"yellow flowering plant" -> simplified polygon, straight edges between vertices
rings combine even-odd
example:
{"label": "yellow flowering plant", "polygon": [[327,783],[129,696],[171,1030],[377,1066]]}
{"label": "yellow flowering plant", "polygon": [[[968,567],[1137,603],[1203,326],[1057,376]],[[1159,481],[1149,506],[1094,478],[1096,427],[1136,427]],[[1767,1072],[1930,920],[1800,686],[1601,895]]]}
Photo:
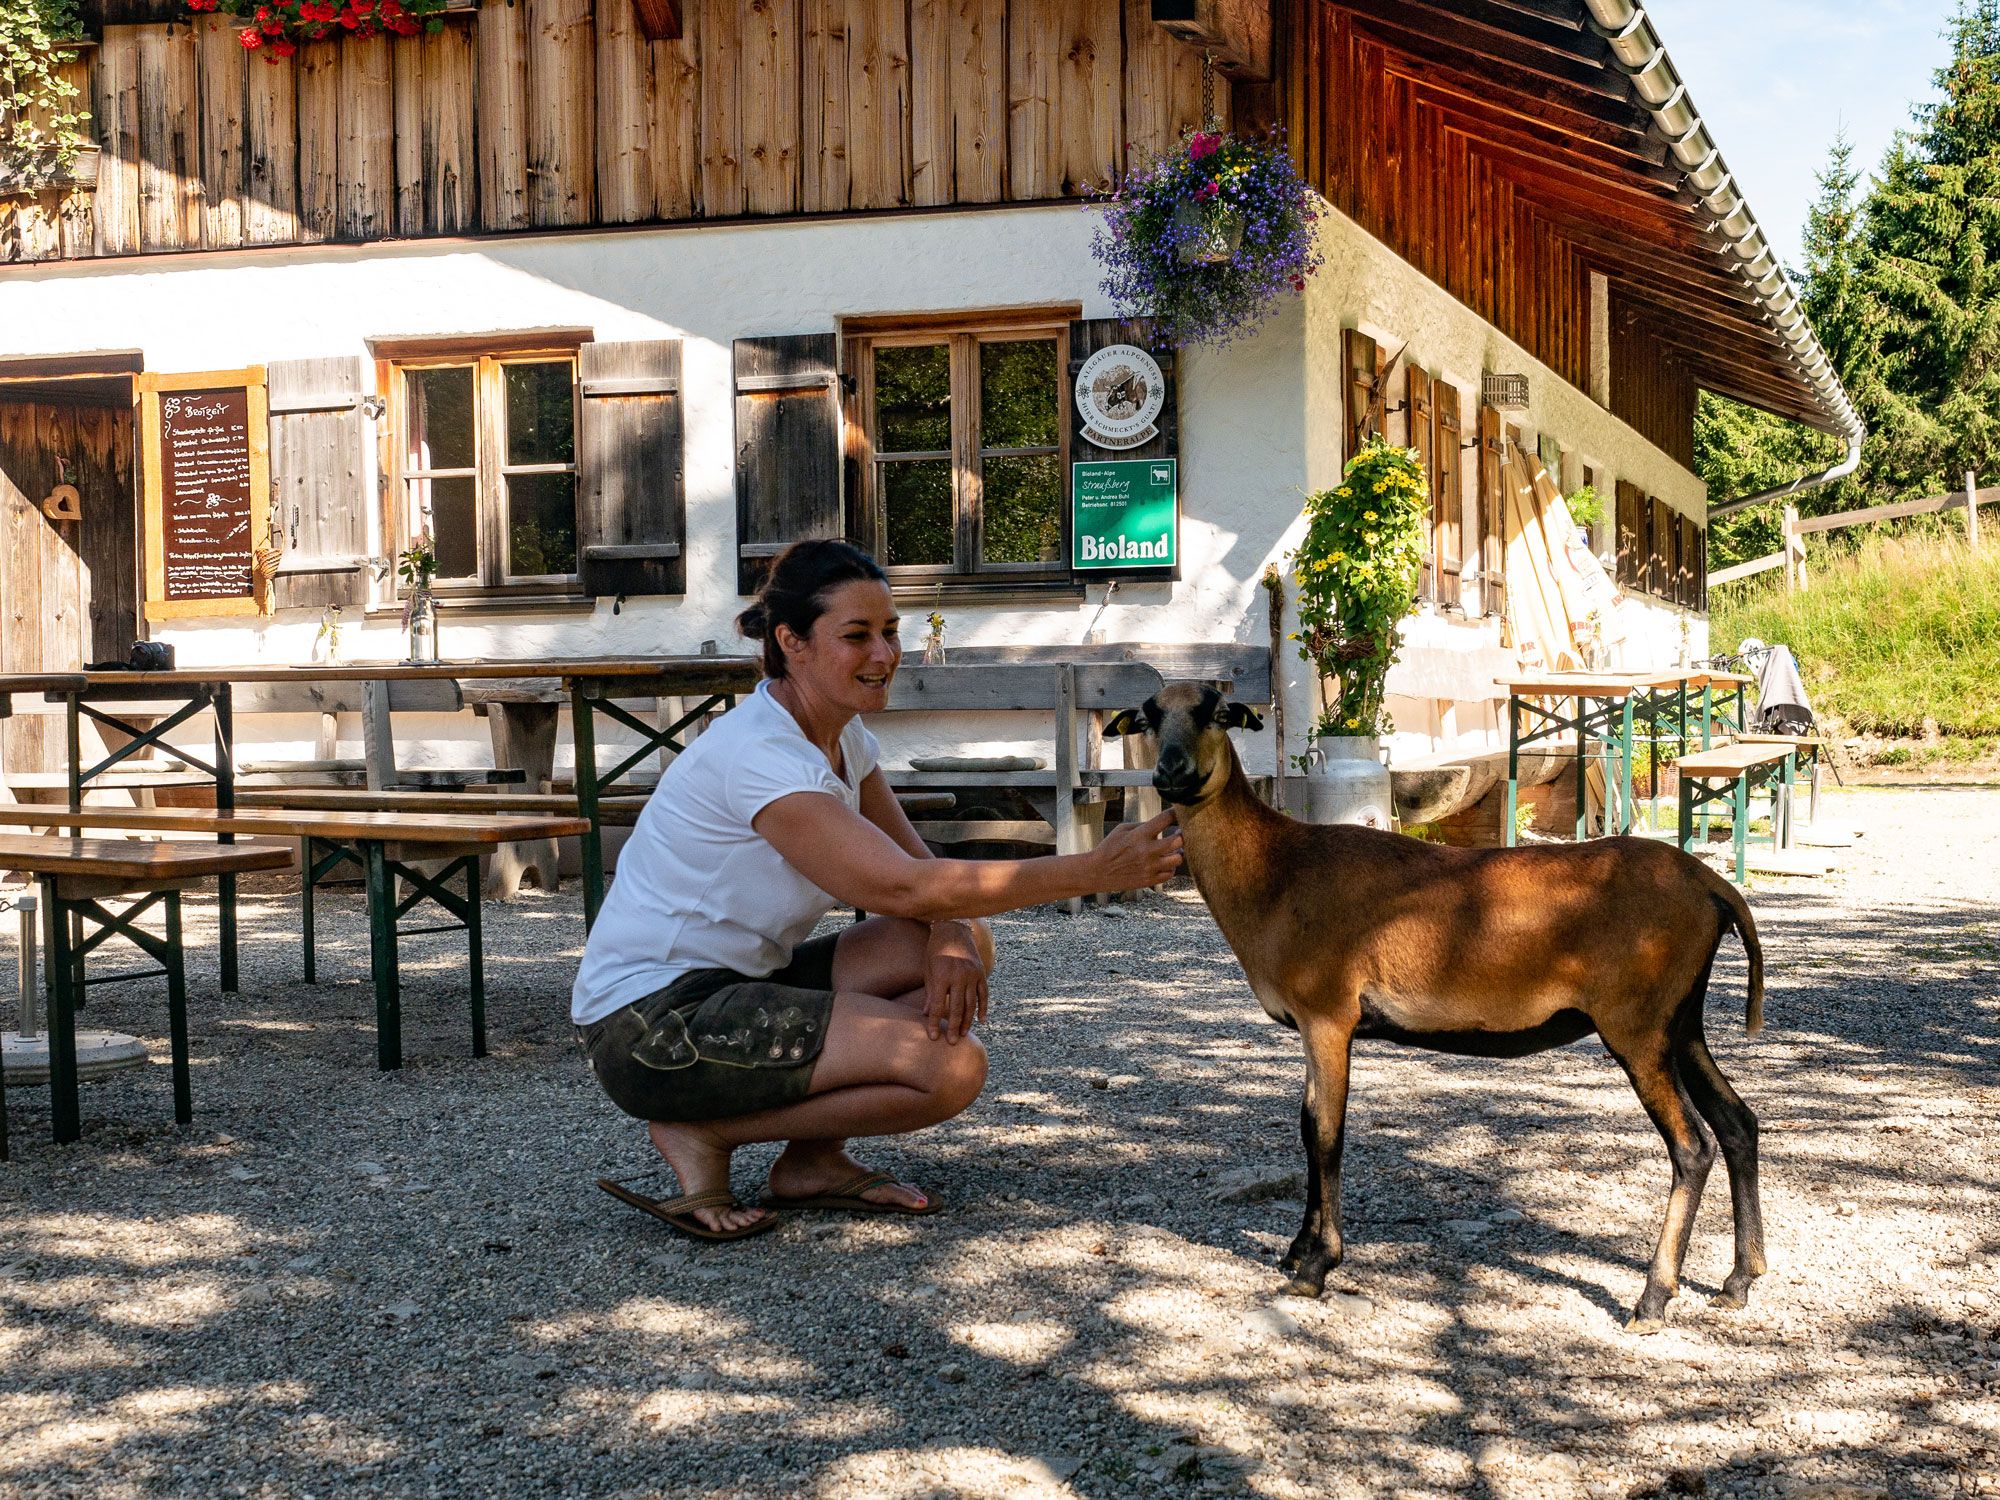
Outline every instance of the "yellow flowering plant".
{"label": "yellow flowering plant", "polygon": [[1376,437],[1347,464],[1341,485],[1307,497],[1307,533],[1290,560],[1296,585],[1301,659],[1313,665],[1325,685],[1324,708],[1313,730],[1315,737],[1379,734],[1391,727],[1383,709],[1386,676],[1398,653],[1397,624],[1415,605],[1428,495],[1428,481],[1415,450],[1391,447]]}

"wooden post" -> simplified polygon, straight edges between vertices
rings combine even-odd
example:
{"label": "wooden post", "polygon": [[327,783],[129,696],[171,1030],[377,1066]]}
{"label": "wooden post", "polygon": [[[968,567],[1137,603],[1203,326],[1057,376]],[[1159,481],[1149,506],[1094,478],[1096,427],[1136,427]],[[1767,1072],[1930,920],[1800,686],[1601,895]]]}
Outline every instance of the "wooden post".
{"label": "wooden post", "polygon": [[369,680],[363,683],[363,731],[367,789],[381,790],[396,783],[396,773],[389,684],[386,680]]}
{"label": "wooden post", "polygon": [[[1074,665],[1065,663],[1057,668],[1058,682],[1055,716],[1055,825],[1058,855],[1083,853],[1079,819],[1075,796],[1079,783],[1076,754],[1076,690]],[[1069,898],[1063,904],[1071,915],[1081,914],[1082,898]]]}
{"label": "wooden post", "polygon": [[1809,590],[1809,579],[1807,571],[1805,549],[1800,528],[1800,520],[1796,507],[1788,504],[1784,509],[1782,525],[1782,539],[1788,591],[1804,592]]}
{"label": "wooden post", "polygon": [[1275,773],[1272,806],[1281,813],[1286,810],[1285,714],[1281,660],[1283,629],[1284,588],[1281,573],[1275,565],[1268,565],[1262,579],[1267,591],[1270,644],[1269,648],[1275,757]]}
{"label": "wooden post", "polygon": [[1968,469],[1964,474],[1964,484],[1966,500],[1966,528],[1969,548],[1976,554],[1979,546],[1978,523],[1978,505],[1974,472]]}

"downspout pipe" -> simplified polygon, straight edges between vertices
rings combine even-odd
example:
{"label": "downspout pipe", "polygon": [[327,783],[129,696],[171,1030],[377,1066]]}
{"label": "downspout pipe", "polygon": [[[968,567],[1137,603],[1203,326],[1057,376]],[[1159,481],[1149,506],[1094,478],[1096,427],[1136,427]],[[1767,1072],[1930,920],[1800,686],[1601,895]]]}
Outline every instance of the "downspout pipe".
{"label": "downspout pipe", "polygon": [[1612,65],[1625,74],[1640,105],[1648,112],[1690,188],[1711,218],[1710,229],[1727,242],[1719,253],[1765,311],[1765,322],[1785,345],[1785,358],[1813,395],[1831,430],[1844,438],[1849,449],[1842,461],[1785,485],[1711,506],[1708,515],[1714,517],[1813,488],[1854,473],[1858,466],[1866,429],[1809,325],[1798,297],[1694,106],[1686,87],[1642,7],[1631,0],[1584,0],[1592,30],[1609,44]]}

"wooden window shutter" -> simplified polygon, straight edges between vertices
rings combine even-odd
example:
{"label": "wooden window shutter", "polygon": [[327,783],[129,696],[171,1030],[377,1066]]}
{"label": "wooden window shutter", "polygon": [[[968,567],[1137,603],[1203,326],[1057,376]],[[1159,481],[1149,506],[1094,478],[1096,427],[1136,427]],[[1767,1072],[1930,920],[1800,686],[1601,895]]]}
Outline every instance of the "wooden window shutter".
{"label": "wooden window shutter", "polygon": [[1412,364],[1406,371],[1406,399],[1409,446],[1415,450],[1426,477],[1425,529],[1424,554],[1419,573],[1419,599],[1434,601],[1441,594],[1437,584],[1436,518],[1441,510],[1434,452],[1434,413],[1432,407],[1431,382],[1426,372]]}
{"label": "wooden window shutter", "polygon": [[1646,524],[1644,510],[1646,502],[1642,491],[1632,482],[1621,480],[1616,483],[1614,519],[1616,543],[1616,581],[1621,588],[1628,590],[1644,590],[1643,565]]}
{"label": "wooden window shutter", "polygon": [[1492,615],[1505,612],[1503,466],[1506,452],[1501,415],[1496,408],[1482,405],[1479,417],[1479,552],[1485,614]]}
{"label": "wooden window shutter", "polygon": [[593,596],[670,595],[685,593],[685,512],[681,340],[586,343],[579,348],[579,526],[581,576],[585,592]]}
{"label": "wooden window shutter", "polygon": [[1343,330],[1343,343],[1347,374],[1346,433],[1345,459],[1351,461],[1361,450],[1371,436],[1382,436],[1386,421],[1386,393],[1381,386],[1384,351],[1372,339],[1355,329]]}
{"label": "wooden window shutter", "polygon": [[1430,389],[1434,411],[1432,437],[1433,552],[1440,580],[1450,580],[1439,588],[1440,596],[1450,604],[1458,603],[1456,584],[1461,571],[1462,497],[1460,450],[1462,439],[1458,389],[1445,381],[1432,381]]}
{"label": "wooden window shutter", "polygon": [[363,607],[369,602],[368,515],[373,499],[367,473],[367,445],[372,435],[362,409],[365,375],[360,356],[273,361],[266,370],[270,437],[271,543],[281,551],[273,582],[274,608]]}
{"label": "wooden window shutter", "polygon": [[844,536],[841,473],[841,411],[837,333],[744,338],[734,342],[738,592],[752,594],[768,560],[797,539]]}
{"label": "wooden window shutter", "polygon": [[1695,534],[1695,607],[1698,612],[1706,614],[1708,610],[1706,546],[1706,527],[1697,527]]}
{"label": "wooden window shutter", "polygon": [[1672,546],[1671,537],[1672,513],[1665,503],[1657,497],[1649,497],[1650,525],[1648,555],[1648,590],[1656,596],[1664,598],[1670,596],[1671,586],[1670,566]]}
{"label": "wooden window shutter", "polygon": [[1688,608],[1694,608],[1697,599],[1695,546],[1696,526],[1691,518],[1682,515],[1679,520],[1679,541],[1677,563],[1677,602]]}

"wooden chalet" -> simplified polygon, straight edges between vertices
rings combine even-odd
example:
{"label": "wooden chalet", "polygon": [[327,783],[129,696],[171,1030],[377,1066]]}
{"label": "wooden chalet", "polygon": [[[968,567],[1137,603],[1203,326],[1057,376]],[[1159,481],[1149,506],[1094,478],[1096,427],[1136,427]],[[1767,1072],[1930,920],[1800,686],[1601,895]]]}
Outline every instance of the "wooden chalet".
{"label": "wooden chalet", "polygon": [[[1772,301],[1784,278],[1743,252],[1749,211],[1689,161],[1667,55],[1628,57],[1644,15],[1622,0],[487,0],[450,10],[438,34],[313,42],[275,63],[175,0],[98,0],[71,64],[99,149],[67,183],[0,181],[0,668],[34,671],[123,656],[137,637],[172,640],[185,661],[312,660],[336,604],[350,661],[403,653],[395,556],[426,523],[438,538],[443,653],[502,656],[722,649],[761,560],[798,535],[851,534],[885,558],[916,617],[940,608],[953,646],[1268,641],[1261,573],[1297,543],[1300,505],[1372,431],[1420,448],[1433,475],[1432,557],[1393,686],[1399,756],[1504,744],[1492,683],[1519,659],[1507,612],[1509,454],[1611,501],[1593,539],[1629,601],[1611,660],[1636,668],[1706,653],[1704,489],[1691,467],[1696,393],[1707,388],[1835,433],[1849,426],[1840,396]],[[1238,130],[1277,129],[1325,202],[1323,271],[1255,336],[1222,349],[1154,350],[1171,390],[1156,436],[1126,456],[1176,460],[1179,512],[1172,562],[1101,574],[1075,564],[1070,466],[1095,459],[1070,390],[1078,360],[1111,344],[1149,342],[1101,294],[1087,197],[1203,119],[1206,54],[1215,120]],[[173,394],[236,390],[261,466],[239,552],[180,560],[171,496]],[[997,743],[990,727],[943,718],[894,749]],[[56,764],[34,722],[4,729],[8,770]],[[1286,651],[1280,688],[1298,725],[1314,716],[1313,685]],[[430,726],[438,756],[482,735],[468,718]],[[242,734],[311,742],[308,730],[278,723]],[[63,485],[77,491],[77,520],[47,505]]]}

